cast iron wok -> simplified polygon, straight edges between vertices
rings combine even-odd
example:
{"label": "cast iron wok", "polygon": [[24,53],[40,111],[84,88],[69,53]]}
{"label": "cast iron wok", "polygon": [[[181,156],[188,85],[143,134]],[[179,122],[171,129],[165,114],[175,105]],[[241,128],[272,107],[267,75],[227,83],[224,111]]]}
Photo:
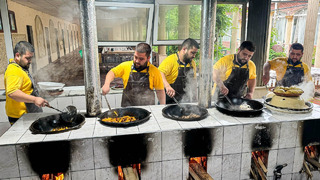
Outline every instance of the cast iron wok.
{"label": "cast iron wok", "polygon": [[[261,102],[255,100],[251,100],[242,98],[230,98],[230,99],[233,104],[232,106],[224,97],[223,99],[219,99],[216,103],[216,108],[221,112],[228,115],[240,117],[246,117],[257,116],[261,114],[264,106],[263,105]],[[253,110],[242,110],[240,109],[240,105],[242,104],[245,103],[249,105],[252,109]]]}
{"label": "cast iron wok", "polygon": [[[151,113],[145,109],[141,108],[127,107],[125,108],[118,108],[107,111],[103,113],[98,116],[100,123],[104,125],[116,127],[126,127],[138,125],[143,123],[149,120],[150,119],[150,115]],[[114,122],[107,122],[101,120],[105,118],[110,118],[121,117],[123,116],[132,116],[136,118],[136,120],[131,122],[122,122],[118,123]],[[114,114],[118,114],[118,116],[117,116]],[[115,111],[116,113],[113,112]]]}
{"label": "cast iron wok", "polygon": [[[61,120],[61,114],[54,114],[56,115],[45,116],[47,117],[42,117],[33,122],[29,128],[30,131],[34,134],[50,134],[64,132],[71,130],[80,128],[85,122],[85,118],[84,116],[80,114],[76,114],[71,123],[66,123],[65,121]],[[52,131],[53,129],[58,128],[64,128],[67,127],[68,129],[61,130],[57,131]]]}
{"label": "cast iron wok", "polygon": [[[162,113],[164,117],[169,118],[174,120],[185,121],[196,121],[201,120],[207,117],[208,113],[207,109],[197,105],[185,104],[181,104],[183,111],[181,111],[181,107],[176,104],[171,104],[173,105],[169,105],[162,109]],[[200,116],[196,118],[189,118],[187,119],[181,117],[183,116],[187,116],[191,114],[192,113]]]}

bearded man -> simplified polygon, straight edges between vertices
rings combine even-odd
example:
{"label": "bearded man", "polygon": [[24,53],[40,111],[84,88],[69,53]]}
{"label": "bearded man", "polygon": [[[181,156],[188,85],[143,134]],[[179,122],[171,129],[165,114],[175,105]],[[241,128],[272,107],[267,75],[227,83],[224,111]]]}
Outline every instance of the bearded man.
{"label": "bearded man", "polygon": [[[181,50],[176,53],[169,56],[163,60],[159,67],[163,80],[166,93],[166,104],[172,104],[176,102],[171,98],[174,97],[178,100],[176,101],[181,101],[183,97],[186,93],[186,89],[187,84],[194,86],[189,89],[195,94],[197,94],[196,69],[196,64],[194,60],[199,48],[199,44],[193,39],[189,38],[183,41],[181,46]],[[186,102],[190,102],[190,98],[184,98]],[[195,95],[192,96],[195,97]]]}
{"label": "bearded man", "polygon": [[290,48],[289,51],[289,57],[279,57],[265,63],[263,69],[263,75],[262,80],[264,84],[268,83],[270,79],[270,70],[272,70],[276,71],[276,78],[277,82],[276,86],[280,86],[289,87],[294,85],[298,85],[303,82],[306,81],[312,81],[312,77],[308,65],[301,61],[303,55],[303,51],[304,49],[301,43],[293,43]]}
{"label": "bearded man", "polygon": [[6,70],[4,79],[6,95],[6,113],[8,117],[10,124],[13,125],[23,114],[28,113],[33,113],[42,112],[42,107],[49,104],[46,100],[40,97],[37,89],[33,79],[28,69],[32,61],[34,54],[34,50],[33,46],[29,43],[25,41],[21,41],[16,44],[14,51],[14,59],[10,59],[10,62]]}
{"label": "bearded man", "polygon": [[218,96],[221,100],[224,96],[228,96],[230,98],[241,98],[252,99],[254,91],[256,84],[256,67],[254,63],[251,59],[255,51],[255,47],[251,41],[243,41],[238,49],[237,54],[233,54],[225,56],[220,59],[214,64],[213,69],[213,79],[215,83],[215,88],[217,85]]}
{"label": "bearded man", "polygon": [[105,82],[102,88],[102,94],[105,95],[110,92],[110,84],[116,77],[122,78],[124,87],[122,98],[121,107],[131,106],[156,105],[155,100],[154,89],[160,104],[165,104],[165,95],[164,88],[160,72],[156,67],[149,62],[150,59],[151,49],[150,45],[146,43],[140,43],[135,47],[134,60],[132,61],[128,61],[124,62],[113,68],[107,73],[106,77]]}

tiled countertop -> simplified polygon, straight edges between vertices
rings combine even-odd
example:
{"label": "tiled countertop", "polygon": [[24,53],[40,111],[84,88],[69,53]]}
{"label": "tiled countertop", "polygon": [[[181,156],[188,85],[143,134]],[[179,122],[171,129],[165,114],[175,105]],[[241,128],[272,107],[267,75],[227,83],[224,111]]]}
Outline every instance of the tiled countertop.
{"label": "tiled countertop", "polygon": [[[264,123],[276,123],[292,121],[299,121],[316,119],[320,119],[320,106],[316,105],[315,104],[312,112],[304,114],[290,114],[280,113],[264,109],[262,114],[257,117],[236,117],[230,116],[220,113],[217,109],[213,108],[208,109],[209,114],[204,120],[188,122],[186,121],[178,121],[165,118],[162,114],[162,110],[166,105],[155,105],[153,106],[139,106],[151,112],[151,118],[146,122],[136,126],[124,128],[122,127],[111,127],[103,125],[99,122],[98,122],[96,117],[86,117],[86,123],[79,129],[61,133],[43,135],[45,134],[32,134],[29,128],[33,121],[41,117],[50,115],[54,113],[44,113],[38,114],[32,113],[26,114],[7,131],[0,138],[0,145],[20,144],[38,142],[81,139],[124,135],[161,132],[168,131],[182,131],[187,129],[206,128],[210,128],[231,126]],[[109,109],[102,109],[102,111],[106,111]]]}

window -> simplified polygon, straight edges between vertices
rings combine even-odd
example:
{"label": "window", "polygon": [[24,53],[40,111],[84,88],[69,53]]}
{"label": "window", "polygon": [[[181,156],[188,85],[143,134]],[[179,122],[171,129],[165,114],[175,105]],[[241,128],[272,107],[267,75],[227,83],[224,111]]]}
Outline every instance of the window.
{"label": "window", "polygon": [[3,27],[2,23],[1,12],[0,14],[0,32],[3,32]]}
{"label": "window", "polygon": [[191,38],[195,39],[200,43],[201,27],[201,1],[168,1],[158,0],[155,7],[155,18],[153,40],[153,45],[173,45],[180,44],[187,38]]}
{"label": "window", "polygon": [[153,13],[153,4],[131,3],[102,2],[95,2],[96,10],[96,22],[97,26],[98,46],[134,46],[140,42],[144,42],[151,43],[151,32]]}
{"label": "window", "polygon": [[17,29],[16,25],[15,14],[14,12],[9,10],[9,12],[8,10],[9,15],[10,29],[12,33],[17,33]]}

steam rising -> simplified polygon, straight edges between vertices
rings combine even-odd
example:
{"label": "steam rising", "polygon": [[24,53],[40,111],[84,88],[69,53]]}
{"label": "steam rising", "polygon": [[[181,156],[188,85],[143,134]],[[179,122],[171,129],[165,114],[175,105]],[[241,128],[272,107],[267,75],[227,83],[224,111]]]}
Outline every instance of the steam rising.
{"label": "steam rising", "polygon": [[305,101],[310,101],[314,96],[315,90],[315,86],[313,82],[314,81],[310,81],[306,82],[303,82],[297,86],[299,88],[303,90],[304,92],[300,97]]}
{"label": "steam rising", "polygon": [[186,77],[187,77],[186,84],[184,89],[185,93],[182,98],[181,100],[182,104],[184,102],[197,102],[197,96],[198,92],[197,90],[198,88],[196,79],[194,78],[194,74],[193,70],[191,70],[187,72]]}

